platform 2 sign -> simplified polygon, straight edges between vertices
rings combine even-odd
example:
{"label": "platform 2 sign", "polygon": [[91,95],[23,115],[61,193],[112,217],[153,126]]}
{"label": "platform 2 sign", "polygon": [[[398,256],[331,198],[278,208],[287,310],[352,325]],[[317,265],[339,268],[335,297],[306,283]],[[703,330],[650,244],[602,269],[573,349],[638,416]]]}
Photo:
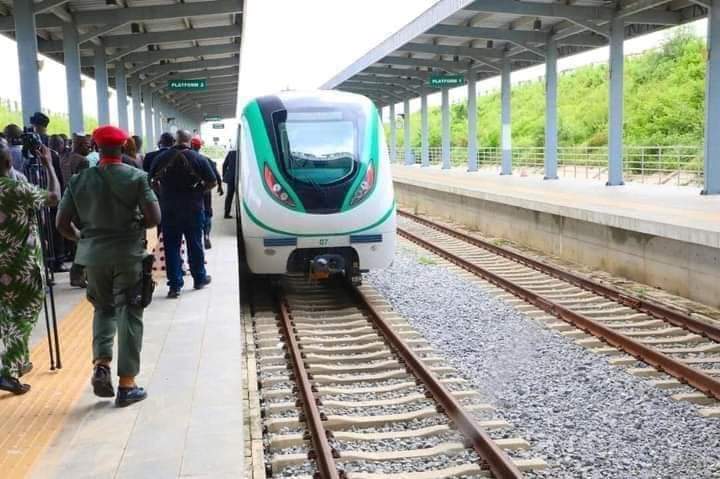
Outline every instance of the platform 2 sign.
{"label": "platform 2 sign", "polygon": [[465,85],[465,79],[463,75],[433,75],[429,77],[427,82],[428,86],[436,88],[442,88],[460,86]]}
{"label": "platform 2 sign", "polygon": [[175,80],[168,80],[168,89],[171,90],[198,91],[207,90],[207,80],[205,79],[181,80],[177,79]]}

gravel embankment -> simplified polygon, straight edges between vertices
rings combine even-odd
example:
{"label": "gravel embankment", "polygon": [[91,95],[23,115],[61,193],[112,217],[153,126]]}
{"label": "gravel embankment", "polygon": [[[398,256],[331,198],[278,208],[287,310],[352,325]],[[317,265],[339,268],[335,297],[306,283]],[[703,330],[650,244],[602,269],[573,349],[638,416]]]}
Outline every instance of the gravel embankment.
{"label": "gravel embankment", "polygon": [[698,415],[695,406],[671,399],[670,394],[607,363],[607,359],[583,348],[547,329],[487,293],[479,286],[436,264],[432,257],[401,247],[391,268],[366,275],[365,281],[372,285],[463,375],[498,408],[498,413],[515,425],[513,433],[531,442],[533,455],[547,460],[550,468],[542,475],[554,478],[595,478],[610,479],[649,478],[697,479],[720,478],[720,419],[707,419]]}

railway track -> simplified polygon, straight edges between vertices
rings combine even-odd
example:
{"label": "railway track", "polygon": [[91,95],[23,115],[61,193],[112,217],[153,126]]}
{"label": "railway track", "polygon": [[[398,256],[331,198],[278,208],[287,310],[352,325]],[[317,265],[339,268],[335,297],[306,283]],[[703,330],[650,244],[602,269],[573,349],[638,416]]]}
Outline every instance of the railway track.
{"label": "railway track", "polygon": [[616,354],[619,350],[630,356],[611,358],[611,363],[628,367],[632,374],[652,378],[658,387],[675,388],[687,384],[697,391],[676,394],[674,398],[692,401],[702,406],[699,412],[707,416],[720,416],[720,410],[717,401],[720,397],[720,327],[697,319],[670,306],[627,294],[609,286],[491,243],[405,211],[399,211],[398,231],[399,235],[513,295],[543,312],[550,321],[548,326],[570,337],[579,336],[578,343],[604,354]]}
{"label": "railway track", "polygon": [[304,477],[366,479],[423,479],[451,477],[482,477],[513,478],[522,477],[521,470],[543,469],[544,461],[530,457],[527,441],[509,435],[510,425],[497,417],[491,405],[483,403],[480,396],[382,299],[368,287],[355,288],[335,283],[311,284],[300,278],[284,279],[279,286],[255,285],[253,320],[266,461],[266,474],[270,477]]}

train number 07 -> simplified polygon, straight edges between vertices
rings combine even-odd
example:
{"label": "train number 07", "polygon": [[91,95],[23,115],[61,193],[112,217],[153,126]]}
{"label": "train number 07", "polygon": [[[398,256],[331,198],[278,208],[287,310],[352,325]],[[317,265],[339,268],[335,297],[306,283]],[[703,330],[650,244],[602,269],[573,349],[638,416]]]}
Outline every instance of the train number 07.
{"label": "train number 07", "polygon": [[319,242],[319,246],[324,247],[328,245],[328,239],[320,239]]}

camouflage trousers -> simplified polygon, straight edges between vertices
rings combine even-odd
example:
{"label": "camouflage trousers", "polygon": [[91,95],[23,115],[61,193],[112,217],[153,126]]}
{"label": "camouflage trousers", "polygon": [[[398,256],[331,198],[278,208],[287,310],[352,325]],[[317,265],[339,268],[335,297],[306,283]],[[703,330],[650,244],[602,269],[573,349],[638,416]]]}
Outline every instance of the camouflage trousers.
{"label": "camouflage trousers", "polygon": [[0,376],[7,377],[18,377],[25,364],[29,361],[29,342],[32,331],[42,309],[44,293],[42,287],[42,283],[38,282],[35,288],[28,288],[24,290],[22,305],[15,304],[13,310],[9,308],[0,308]]}

